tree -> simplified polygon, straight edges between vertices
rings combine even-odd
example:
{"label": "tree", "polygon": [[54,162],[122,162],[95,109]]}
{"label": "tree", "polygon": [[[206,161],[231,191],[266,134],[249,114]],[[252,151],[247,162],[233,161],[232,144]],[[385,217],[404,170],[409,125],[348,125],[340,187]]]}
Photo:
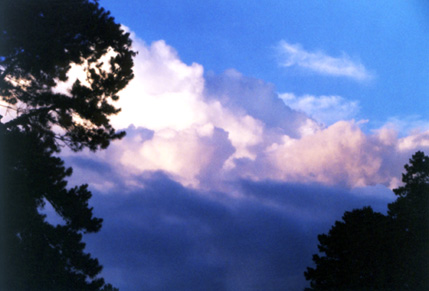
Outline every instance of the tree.
{"label": "tree", "polygon": [[110,284],[108,284],[104,286],[102,290],[101,288],[101,291],[119,291],[119,289],[114,287]]}
{"label": "tree", "polygon": [[388,259],[391,253],[390,248],[386,248],[384,243],[388,238],[388,233],[385,231],[389,220],[384,215],[374,212],[369,206],[362,209],[358,209],[345,213],[341,221],[337,221],[327,235],[323,234],[318,236],[319,242],[319,251],[326,254],[324,256],[314,255],[312,260],[316,263],[317,269],[309,268],[305,274],[307,280],[311,280],[311,286],[317,290],[388,290],[386,283],[391,280],[389,271],[387,269],[385,263]]}
{"label": "tree", "polygon": [[[2,0],[0,8],[0,94],[5,108],[16,112],[17,117],[6,123],[7,128],[17,127],[38,132],[42,140],[54,150],[58,150],[58,145],[67,145],[76,151],[88,146],[92,150],[106,148],[111,140],[121,138],[125,133],[117,133],[110,124],[108,117],[120,111],[111,104],[118,99],[117,93],[133,78],[132,70],[134,53],[131,49],[131,41],[129,36],[99,4],[96,0]],[[67,94],[54,91],[57,82],[68,80],[67,73],[73,65],[79,65],[83,69],[84,81],[76,78]]]}
{"label": "tree", "polygon": [[401,261],[402,268],[398,276],[402,277],[403,285],[409,290],[429,290],[429,182],[429,157],[424,155],[424,153],[419,151],[413,155],[408,164],[404,166],[406,171],[402,176],[402,180],[404,185],[393,190],[398,197],[396,201],[388,205],[388,214],[392,219],[395,229],[395,241],[400,243]]}
{"label": "tree", "polygon": [[[1,241],[0,290],[85,290],[116,289],[109,284],[103,287],[104,279],[97,277],[102,268],[97,259],[84,252],[83,234],[96,232],[101,228],[102,220],[94,217],[88,203],[91,194],[85,185],[68,189],[66,180],[72,173],[72,168],[64,168],[64,162],[53,154],[60,151],[62,146],[67,146],[76,151],[88,148],[93,151],[106,148],[111,141],[123,137],[125,133],[116,131],[110,124],[108,117],[119,112],[112,103],[118,99],[118,93],[132,78],[133,55],[130,37],[99,4],[97,0],[1,0],[0,5],[0,105],[6,113],[8,120],[3,122],[0,115],[0,213]],[[49,203],[62,220],[59,224],[49,223],[42,209]],[[70,80],[67,74],[73,65],[81,68],[84,78]],[[60,81],[67,81],[71,84],[67,92],[59,92],[56,87]]]}
{"label": "tree", "polygon": [[[1,184],[2,199],[1,203],[3,219],[7,222],[2,225],[2,267],[3,279],[2,290],[98,290],[104,283],[103,278],[94,278],[101,270],[98,260],[83,252],[85,245],[82,241],[82,233],[97,232],[101,227],[102,220],[93,217],[92,210],[88,205],[88,200],[92,196],[85,185],[66,190],[67,183],[65,179],[72,174],[71,168],[66,169],[59,158],[53,157],[35,133],[27,133],[17,130],[6,130],[3,124],[0,128],[0,143],[2,168],[0,180],[5,182]],[[52,225],[46,221],[46,215],[41,213],[41,209],[49,202],[63,220],[62,224]]]}
{"label": "tree", "polygon": [[311,284],[312,290],[427,290],[429,286],[427,275],[429,270],[428,260],[429,236],[428,210],[429,206],[429,158],[421,152],[417,152],[410,160],[410,164],[405,166],[406,172],[403,176],[404,186],[394,189],[394,193],[399,196],[396,201],[388,205],[389,210],[387,215],[375,212],[369,207],[358,209],[345,213],[341,221],[337,221],[327,234],[318,235],[319,252],[325,254],[321,256],[317,254],[312,257],[316,268],[309,267],[304,274]]}

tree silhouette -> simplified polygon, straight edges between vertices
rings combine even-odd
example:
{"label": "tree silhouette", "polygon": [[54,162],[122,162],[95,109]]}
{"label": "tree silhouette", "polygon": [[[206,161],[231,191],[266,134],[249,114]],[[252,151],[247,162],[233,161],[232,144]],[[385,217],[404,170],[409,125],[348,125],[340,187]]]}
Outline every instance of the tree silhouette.
{"label": "tree silhouette", "polygon": [[398,197],[396,201],[388,205],[388,214],[392,219],[395,228],[396,242],[400,248],[400,264],[401,268],[398,274],[402,279],[403,289],[414,290],[429,290],[429,280],[428,276],[429,272],[429,157],[424,155],[424,153],[419,151],[412,156],[408,165],[405,165],[406,172],[402,175],[402,180],[405,185],[393,190]]}
{"label": "tree silhouette", "polygon": [[369,207],[358,209],[345,213],[341,221],[337,221],[327,234],[318,235],[319,252],[325,254],[321,256],[316,254],[313,258],[316,268],[309,267],[305,273],[306,279],[310,281],[312,290],[427,290],[429,286],[427,275],[429,270],[428,262],[429,232],[428,213],[429,203],[429,158],[422,152],[417,152],[410,160],[410,164],[405,166],[406,172],[403,176],[404,185],[394,190],[395,194],[399,196],[396,201],[388,205],[389,210],[387,215],[375,212]]}
{"label": "tree silhouette", "polygon": [[387,226],[388,220],[384,215],[374,212],[369,206],[365,208],[351,211],[344,214],[342,221],[337,221],[327,235],[323,234],[318,236],[320,244],[319,251],[326,254],[325,256],[313,255],[313,261],[318,265],[316,269],[309,268],[305,274],[307,280],[312,280],[312,287],[318,290],[387,290],[386,282],[388,282],[390,273],[386,269],[385,263],[388,259],[390,254],[390,249],[384,245],[388,235],[385,230]]}
{"label": "tree silhouette", "polygon": [[[120,111],[111,104],[118,99],[117,93],[132,79],[133,53],[129,36],[95,0],[1,0],[0,5],[0,105],[6,113],[4,120],[0,115],[0,251],[0,290],[109,290],[116,290],[111,284],[104,285],[104,279],[97,277],[102,268],[97,259],[84,252],[83,234],[96,232],[101,228],[102,220],[94,217],[88,202],[91,196],[86,185],[68,188],[66,180],[72,173],[72,169],[64,167],[64,162],[53,154],[60,151],[62,146],[67,146],[76,151],[88,148],[93,151],[107,147],[110,141],[124,136],[123,132],[116,132],[109,122],[109,116]],[[58,223],[49,222],[42,210],[49,204],[59,217]],[[68,80],[67,74],[74,65],[80,67],[83,77]],[[56,87],[60,81],[68,81],[70,85],[67,92],[61,92]]]}
{"label": "tree silhouette", "polygon": [[[0,142],[2,169],[0,178],[2,199],[1,204],[2,219],[6,222],[2,224],[2,271],[3,279],[2,290],[98,290],[104,283],[103,279],[94,277],[101,271],[101,267],[96,259],[91,258],[89,254],[83,252],[85,244],[81,242],[83,233],[97,232],[101,227],[102,220],[93,217],[92,208],[88,208],[88,200],[92,196],[85,185],[67,190],[65,180],[72,172],[70,168],[66,169],[61,159],[52,156],[36,134],[23,132],[16,130],[8,130],[2,125],[0,129]],[[61,225],[52,225],[46,221],[46,215],[42,214],[41,210],[48,202],[62,218]]]}
{"label": "tree silhouette", "polygon": [[[120,110],[113,106],[111,102],[118,99],[117,93],[133,78],[132,69],[134,52],[130,49],[131,41],[129,37],[106,11],[98,5],[97,0],[2,0],[0,6],[0,94],[4,107],[16,112],[17,117],[6,123],[8,128],[17,127],[28,130],[35,130],[50,147],[58,151],[58,144],[66,144],[76,151],[86,146],[93,150],[107,147],[112,139],[121,138],[125,133],[116,133],[109,123],[109,115],[115,114]],[[67,73],[73,65],[80,65],[84,77],[70,80],[73,84],[68,93],[60,93],[53,89],[59,81],[68,80]],[[60,129],[53,130],[54,125]]]}

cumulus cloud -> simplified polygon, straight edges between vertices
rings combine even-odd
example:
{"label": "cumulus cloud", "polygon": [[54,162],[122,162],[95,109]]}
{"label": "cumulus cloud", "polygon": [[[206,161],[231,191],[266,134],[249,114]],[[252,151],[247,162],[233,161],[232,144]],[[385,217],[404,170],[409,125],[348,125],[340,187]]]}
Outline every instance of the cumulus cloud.
{"label": "cumulus cloud", "polygon": [[[209,73],[205,75],[202,65],[183,63],[175,50],[163,41],[158,41],[149,45],[136,38],[133,46],[140,52],[135,60],[135,78],[121,94],[119,104],[122,109],[121,113],[111,119],[117,129],[126,129],[129,135],[120,141],[115,141],[108,150],[95,154],[79,153],[96,162],[108,161],[112,170],[129,185],[142,186],[136,177],[148,172],[162,171],[183,185],[198,188],[222,188],[235,179],[251,179],[257,181],[272,179],[294,182],[316,182],[331,185],[339,184],[349,187],[357,187],[380,184],[392,187],[397,185],[403,165],[414,151],[428,149],[428,131],[415,132],[399,138],[396,129],[386,126],[370,134],[364,132],[359,128],[359,123],[349,119],[355,115],[359,107],[357,102],[348,101],[338,96],[308,96],[296,97],[293,93],[277,94],[273,85],[254,78],[247,77],[232,69],[220,74]],[[94,187],[108,191],[115,191],[117,181],[108,178],[77,163],[78,176],[92,175]],[[63,153],[73,163],[74,153]]]}
{"label": "cumulus cloud", "polygon": [[392,188],[398,186],[398,178],[403,166],[411,155],[417,150],[429,150],[429,132],[412,135],[399,139],[396,131],[388,128],[383,128],[369,135],[365,133],[359,128],[359,124],[353,121],[341,121],[323,130],[295,141],[286,136],[283,143],[274,145],[267,152],[268,159],[277,165],[275,169],[278,178],[295,181],[299,180],[316,181],[327,184],[343,184],[352,187],[359,187],[368,185],[383,184]]}
{"label": "cumulus cloud", "polygon": [[215,100],[221,103],[224,107],[229,108],[235,112],[243,112],[263,122],[267,128],[277,128],[283,133],[295,138],[302,136],[300,128],[309,122],[309,117],[305,114],[292,109],[281,100],[275,90],[273,85],[258,79],[245,76],[233,69],[229,69],[222,74],[218,75],[211,73],[206,76],[205,96],[209,100]]}
{"label": "cumulus cloud", "polygon": [[339,57],[333,57],[319,51],[313,52],[306,51],[300,44],[291,44],[283,40],[279,42],[277,47],[280,55],[280,65],[286,67],[296,66],[324,75],[346,77],[360,81],[371,79],[372,75],[360,62],[353,60],[347,55],[344,53]]}
{"label": "cumulus cloud", "polygon": [[[195,178],[209,163],[211,150],[203,145],[209,140],[218,129],[222,129],[228,137],[223,141],[216,135],[215,141],[219,148],[232,144],[234,148],[232,156],[236,158],[244,157],[251,158],[256,157],[252,147],[262,142],[264,123],[248,114],[244,111],[236,112],[225,106],[219,101],[206,99],[204,93],[205,83],[202,66],[197,64],[187,65],[180,61],[176,51],[163,41],[158,41],[149,46],[137,38],[134,43],[135,48],[139,53],[135,60],[135,78],[122,93],[118,106],[122,108],[122,113],[112,118],[112,124],[118,128],[126,128],[131,124],[136,127],[141,127],[154,131],[153,140],[144,142],[136,152],[130,152],[129,147],[124,147],[126,154],[119,161],[131,168],[143,170],[162,170],[187,177],[181,180],[196,184]],[[187,169],[182,168],[186,165]]]}
{"label": "cumulus cloud", "polygon": [[135,78],[121,94],[119,104],[123,111],[111,120],[114,127],[128,131],[124,140],[116,141],[105,151],[72,153],[66,150],[61,153],[67,164],[75,168],[71,183],[89,183],[95,194],[91,202],[97,216],[105,218],[103,228],[98,236],[87,236],[88,250],[104,265],[103,276],[122,290],[262,290],[302,290],[306,285],[303,274],[317,248],[317,235],[327,230],[347,210],[371,204],[377,211],[386,211],[386,204],[394,198],[387,187],[397,186],[403,165],[415,150],[429,150],[429,132],[423,131],[400,137],[395,129],[386,126],[368,134],[354,120],[326,121],[328,112],[340,111],[336,119],[351,118],[358,106],[339,97],[293,97],[300,106],[299,111],[285,104],[272,85],[257,79],[247,77],[234,70],[228,70],[222,74],[205,74],[202,65],[183,63],[175,50],[160,40],[149,45],[135,38],[134,45],[139,52],[136,62]]}
{"label": "cumulus cloud", "polygon": [[[199,185],[199,176],[204,172],[216,169],[218,171],[222,170],[223,163],[228,157],[234,153],[234,149],[231,144],[225,131],[216,128],[208,135],[199,133],[192,129],[180,131],[168,130],[162,130],[154,133],[153,138],[138,145],[134,144],[127,148],[127,142],[120,147],[125,147],[119,161],[128,171],[132,171],[137,174],[146,171],[155,171],[162,170],[173,176],[185,185]],[[215,162],[220,160],[220,164]]]}
{"label": "cumulus cloud", "polygon": [[285,102],[285,104],[293,109],[299,111],[304,112],[316,120],[326,125],[330,125],[341,120],[351,120],[356,116],[359,110],[359,105],[358,101],[349,101],[340,96],[315,96],[311,95],[297,96],[292,93],[283,93],[278,96]]}
{"label": "cumulus cloud", "polygon": [[122,113],[112,118],[112,124],[118,128],[126,128],[131,124],[137,127],[144,127],[153,130],[160,130],[168,128],[180,130],[204,123],[205,119],[204,113],[207,105],[200,98],[204,86],[203,71],[202,65],[194,64],[187,66],[178,59],[176,51],[162,41],[154,42],[151,46],[147,46],[143,41],[136,39],[134,43],[134,49],[138,51],[134,68],[135,79],[120,93],[121,98],[117,104],[122,109]]}
{"label": "cumulus cloud", "polygon": [[421,116],[415,115],[410,116],[404,116],[400,117],[396,116],[389,118],[386,123],[383,127],[393,128],[403,135],[414,134],[421,132],[429,131],[429,121]]}
{"label": "cumulus cloud", "polygon": [[294,140],[285,136],[282,144],[274,144],[267,152],[268,160],[275,165],[276,175],[279,179],[297,181],[303,179],[309,181],[317,181],[322,183],[331,184],[344,183],[350,186],[364,186],[379,183],[388,182],[383,180],[391,177],[381,177],[380,169],[383,159],[381,149],[388,150],[390,144],[386,145],[379,141],[377,136],[367,137],[355,123],[342,121],[335,124],[310,136],[307,136],[299,140]]}
{"label": "cumulus cloud", "polygon": [[429,148],[429,131],[425,131],[427,132],[419,132],[417,133],[403,138],[399,141],[398,148],[401,151],[408,151],[413,150],[417,148]]}
{"label": "cumulus cloud", "polygon": [[400,183],[400,174],[409,158],[416,150],[429,151],[429,132],[421,133],[400,138],[395,130],[388,128],[382,128],[369,134],[362,131],[357,121],[340,121],[328,127],[297,139],[284,135],[281,142],[275,143],[268,147],[253,161],[242,159],[236,162],[236,167],[230,172],[231,176],[259,181],[265,179],[273,179],[282,181],[311,183],[316,182],[328,185],[341,185],[348,188],[364,187],[370,185],[382,184],[390,188],[396,188]]}

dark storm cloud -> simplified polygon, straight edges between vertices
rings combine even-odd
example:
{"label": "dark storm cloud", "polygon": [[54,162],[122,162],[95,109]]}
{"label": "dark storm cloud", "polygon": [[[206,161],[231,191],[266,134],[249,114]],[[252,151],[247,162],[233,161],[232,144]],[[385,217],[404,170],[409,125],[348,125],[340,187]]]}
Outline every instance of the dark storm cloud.
{"label": "dark storm cloud", "polygon": [[88,171],[93,171],[98,173],[101,175],[111,175],[115,172],[114,171],[110,165],[104,162],[94,160],[79,156],[75,156],[69,157],[65,160],[67,160],[67,164],[71,164],[74,166],[71,168],[84,168]]}
{"label": "dark storm cloud", "polygon": [[100,233],[87,237],[88,250],[104,264],[104,277],[123,291],[133,290],[302,290],[306,285],[303,273],[311,263],[312,254],[317,251],[317,234],[327,231],[336,219],[340,219],[344,211],[372,204],[376,210],[384,210],[390,198],[375,198],[379,196],[357,195],[344,189],[323,187],[318,185],[294,185],[269,181],[265,182],[240,181],[234,187],[236,193],[204,192],[186,188],[161,173],[155,173],[143,179],[144,188],[127,194],[118,193],[109,195],[95,194],[92,200],[96,215],[104,218],[104,226]]}

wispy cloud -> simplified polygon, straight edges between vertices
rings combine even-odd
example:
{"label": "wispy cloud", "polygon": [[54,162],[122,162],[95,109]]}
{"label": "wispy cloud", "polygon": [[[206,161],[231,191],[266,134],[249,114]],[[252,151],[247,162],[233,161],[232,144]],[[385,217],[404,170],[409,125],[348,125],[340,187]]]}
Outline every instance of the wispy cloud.
{"label": "wispy cloud", "polygon": [[285,104],[289,106],[293,109],[307,114],[319,122],[329,125],[341,120],[349,120],[354,118],[360,110],[359,101],[349,101],[340,96],[315,96],[311,95],[297,96],[292,93],[283,93],[278,96],[283,100]]}
{"label": "wispy cloud", "polygon": [[332,57],[320,51],[311,52],[306,50],[299,44],[291,44],[283,40],[278,43],[278,50],[280,54],[280,65],[286,67],[297,66],[321,74],[326,75],[346,77],[361,81],[371,79],[373,76],[359,61],[353,60],[345,53],[338,57]]}
{"label": "wispy cloud", "polygon": [[415,115],[410,116],[394,116],[389,118],[384,126],[388,128],[392,128],[398,131],[402,135],[413,134],[421,132],[429,131],[429,120],[424,118],[423,116]]}

